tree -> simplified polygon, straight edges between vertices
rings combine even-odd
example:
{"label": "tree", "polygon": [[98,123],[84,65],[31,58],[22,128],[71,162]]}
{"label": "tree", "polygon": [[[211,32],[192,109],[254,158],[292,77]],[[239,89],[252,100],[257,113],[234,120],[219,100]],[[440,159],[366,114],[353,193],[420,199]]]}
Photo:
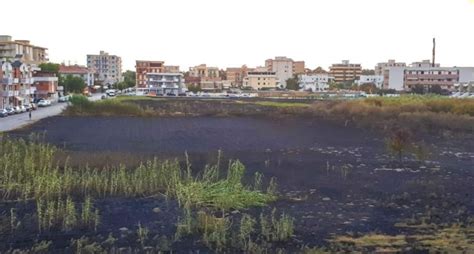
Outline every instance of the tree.
{"label": "tree", "polygon": [[40,67],[42,71],[51,72],[55,73],[58,77],[59,73],[59,69],[60,65],[59,64],[51,63],[43,63],[38,66]]}
{"label": "tree", "polygon": [[189,85],[188,87],[188,91],[195,93],[202,91],[201,87],[198,85]]}
{"label": "tree", "polygon": [[439,95],[443,94],[443,90],[440,85],[433,85],[429,87],[428,92],[433,94],[437,94]]}
{"label": "tree", "polygon": [[418,84],[414,86],[413,86],[411,90],[413,93],[418,94],[424,94],[425,92],[424,86],[419,84]]}
{"label": "tree", "polygon": [[299,90],[299,87],[298,80],[297,76],[295,76],[286,80],[286,88],[290,90]]}
{"label": "tree", "polygon": [[86,85],[82,78],[78,77],[75,77],[71,75],[69,75],[65,77],[63,81],[64,90],[68,92],[77,93],[83,93],[84,89],[85,89]]}
{"label": "tree", "polygon": [[368,84],[364,84],[360,85],[358,89],[361,91],[363,91],[367,93],[372,94],[378,93],[379,89],[377,88],[375,84],[367,83]]}
{"label": "tree", "polygon": [[134,87],[136,84],[136,72],[128,70],[127,71],[123,73],[125,88]]}

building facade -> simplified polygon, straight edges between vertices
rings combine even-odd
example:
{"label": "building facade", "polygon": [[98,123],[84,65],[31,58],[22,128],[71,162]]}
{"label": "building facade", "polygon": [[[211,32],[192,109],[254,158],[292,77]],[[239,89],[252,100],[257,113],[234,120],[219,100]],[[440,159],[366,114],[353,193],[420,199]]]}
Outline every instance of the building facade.
{"label": "building facade", "polygon": [[157,95],[172,95],[176,96],[181,93],[185,92],[184,79],[183,74],[179,73],[147,73],[146,76],[147,82],[147,86],[146,86],[149,90]]}
{"label": "building facade", "polygon": [[382,89],[384,84],[384,76],[382,75],[361,75],[359,79],[356,82],[358,86],[366,84],[373,84],[378,88]]}
{"label": "building facade", "polygon": [[66,65],[62,64],[59,68],[59,74],[60,74],[65,77],[69,75],[83,79],[85,84],[89,87],[93,87],[94,85],[94,79],[95,79],[93,70],[84,66],[74,65]]}
{"label": "building facade", "polygon": [[12,37],[7,35],[0,35],[0,59],[17,59],[21,61],[26,64],[30,64],[37,65],[48,62],[47,48],[37,46],[33,45],[27,40],[12,40]]}
{"label": "building facade", "polygon": [[209,67],[205,64],[201,64],[201,65],[190,67],[189,72],[189,76],[193,77],[208,78],[220,78],[219,68],[215,67]]}
{"label": "building facade", "polygon": [[255,69],[253,68],[249,68],[245,65],[241,66],[243,67],[235,67],[227,68],[225,72],[226,80],[229,85],[229,81],[230,83],[230,87],[242,87],[244,78],[246,77],[249,71],[253,71]]}
{"label": "building facade", "polygon": [[298,77],[298,82],[300,89],[304,91],[319,92],[327,91],[329,88],[329,75],[327,74],[300,74]]}
{"label": "building facade", "polygon": [[404,71],[404,89],[409,91],[418,86],[422,86],[425,90],[429,90],[432,86],[440,86],[441,89],[452,91],[454,90],[454,85],[459,82],[460,72],[458,68],[442,67],[428,67],[424,66],[420,67],[418,65],[414,65],[410,67],[407,67]]}
{"label": "building facade", "polygon": [[278,87],[279,83],[278,76],[277,78],[276,72],[266,70],[266,68],[257,68],[256,70],[249,72],[248,73],[247,77],[244,78],[243,83],[243,87],[249,87],[253,89],[254,90],[276,89]]}
{"label": "building facade", "polygon": [[266,71],[275,72],[278,79],[278,85],[281,89],[286,87],[286,81],[291,78],[296,74],[303,74],[305,71],[305,66],[304,61],[294,61],[290,58],[288,58],[283,56],[279,56],[274,59],[267,59],[265,62],[265,66],[268,70]]}
{"label": "building facade", "polygon": [[138,60],[137,59],[135,69],[136,67],[136,86],[140,88],[143,88],[147,86],[147,80],[148,82],[147,74],[158,73],[164,73],[165,71],[164,65],[164,61],[150,61]]}
{"label": "building facade", "polygon": [[101,83],[105,86],[110,87],[114,84],[123,81],[122,76],[122,62],[121,57],[114,55],[109,55],[107,52],[101,51],[99,55],[87,55],[87,67],[96,73],[96,78],[95,82],[97,81]]}
{"label": "building facade", "polygon": [[387,69],[390,67],[406,67],[406,63],[402,62],[396,62],[396,60],[391,59],[386,62],[384,62],[378,63],[375,67],[375,75],[384,75],[386,69]]}
{"label": "building facade", "polygon": [[37,100],[38,99],[45,99],[49,100],[53,102],[57,102],[59,97],[58,90],[58,78],[55,73],[51,72],[42,71],[38,70],[33,72],[32,85],[35,88],[33,94],[33,99]]}
{"label": "building facade", "polygon": [[362,68],[361,64],[353,64],[351,63],[347,60],[343,60],[342,63],[338,64],[333,64],[329,69],[330,76],[334,78],[334,82],[339,83],[353,82],[358,79],[361,76],[362,72]]}
{"label": "building facade", "polygon": [[13,61],[5,60],[0,61],[1,65],[0,84],[0,108],[5,108],[9,107],[20,106],[31,102],[32,95],[35,89],[31,87],[33,74],[32,67],[31,65],[24,63],[17,59]]}

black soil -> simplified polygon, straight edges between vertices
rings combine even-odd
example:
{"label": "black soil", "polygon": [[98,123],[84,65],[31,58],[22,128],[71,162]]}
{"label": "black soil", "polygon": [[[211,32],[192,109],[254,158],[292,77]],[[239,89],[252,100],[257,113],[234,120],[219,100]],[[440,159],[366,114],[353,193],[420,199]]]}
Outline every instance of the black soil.
{"label": "black soil", "polygon": [[[276,176],[282,198],[264,210],[275,208],[296,218],[295,242],[312,246],[324,246],[332,235],[350,232],[376,232],[389,234],[406,233],[403,228],[398,228],[393,225],[398,222],[425,217],[431,222],[438,223],[463,222],[473,215],[474,145],[472,138],[447,138],[427,135],[416,137],[414,141],[423,142],[429,147],[430,157],[422,162],[415,160],[413,156],[405,156],[403,163],[395,162],[386,149],[384,135],[377,131],[336,124],[317,119],[291,118],[280,119],[245,117],[185,117],[163,118],[107,117],[68,117],[60,116],[43,120],[26,129],[10,133],[9,136],[26,136],[33,132],[45,134],[45,141],[61,147],[72,157],[76,155],[82,158],[76,162],[85,161],[84,156],[96,156],[106,154],[109,161],[101,161],[102,164],[135,163],[133,158],[184,159],[184,151],[189,154],[194,170],[200,170],[206,163],[215,163],[218,150],[223,150],[224,159],[240,159],[247,167],[249,176],[258,171],[264,174],[267,179]],[[99,206],[106,214],[100,229],[104,236],[108,232],[119,233],[120,228],[134,229],[140,221],[158,234],[172,236],[179,211],[176,204],[158,199],[118,200],[101,200]],[[179,252],[193,249],[192,244],[176,247]],[[20,238],[7,240],[14,246],[24,240]],[[158,206],[162,212],[158,215],[151,210]],[[85,232],[77,232],[77,237]]]}

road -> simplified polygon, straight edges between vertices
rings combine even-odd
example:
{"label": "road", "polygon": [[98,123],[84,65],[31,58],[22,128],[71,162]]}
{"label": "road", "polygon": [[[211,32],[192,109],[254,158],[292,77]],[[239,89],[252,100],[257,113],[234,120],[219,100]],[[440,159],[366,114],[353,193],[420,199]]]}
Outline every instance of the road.
{"label": "road", "polygon": [[[47,107],[42,107],[32,112],[32,117],[30,121],[28,112],[9,116],[5,118],[0,118],[0,133],[9,131],[26,126],[42,119],[53,116],[58,115],[67,107],[67,103],[57,103]],[[103,94],[94,94],[93,96],[88,98],[92,101],[100,100],[102,95]]]}

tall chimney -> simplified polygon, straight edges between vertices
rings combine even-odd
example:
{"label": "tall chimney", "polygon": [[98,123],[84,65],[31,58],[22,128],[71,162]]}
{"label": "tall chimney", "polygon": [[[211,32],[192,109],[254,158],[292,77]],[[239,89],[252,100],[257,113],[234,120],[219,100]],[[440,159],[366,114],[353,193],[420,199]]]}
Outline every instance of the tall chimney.
{"label": "tall chimney", "polygon": [[435,62],[436,46],[436,42],[434,37],[433,40],[433,44],[432,59],[432,67],[435,67]]}

